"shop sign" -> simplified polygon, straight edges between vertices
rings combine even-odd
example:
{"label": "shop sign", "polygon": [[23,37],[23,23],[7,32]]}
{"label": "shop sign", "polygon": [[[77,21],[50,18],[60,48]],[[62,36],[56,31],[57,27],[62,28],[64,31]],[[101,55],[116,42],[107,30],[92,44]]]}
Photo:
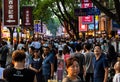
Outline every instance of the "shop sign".
{"label": "shop sign", "polygon": [[[82,19],[82,23],[85,24],[89,24],[94,22],[94,17],[92,16],[83,16]],[[93,7],[93,3],[82,3],[82,7],[81,5],[82,8],[87,8],[87,9],[91,7]],[[88,11],[87,12],[88,14]]]}
{"label": "shop sign", "polygon": [[79,23],[79,32],[83,32],[88,30],[88,26],[86,24],[82,24],[81,17],[78,17]]}
{"label": "shop sign", "polygon": [[23,11],[22,16],[23,16],[22,19],[22,25],[25,27],[29,27],[33,26],[32,15],[32,6],[23,6],[22,11]]}
{"label": "shop sign", "polygon": [[19,24],[19,0],[3,0],[3,25],[6,26],[12,27],[20,25]]}
{"label": "shop sign", "polygon": [[[88,24],[88,30],[94,30],[94,23],[90,23],[92,24]],[[98,30],[98,23],[95,23],[95,29]]]}

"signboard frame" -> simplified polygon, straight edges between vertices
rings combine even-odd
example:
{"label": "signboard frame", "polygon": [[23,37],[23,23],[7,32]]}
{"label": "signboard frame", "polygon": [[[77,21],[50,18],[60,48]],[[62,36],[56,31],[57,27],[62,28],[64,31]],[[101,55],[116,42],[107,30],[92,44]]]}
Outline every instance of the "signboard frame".
{"label": "signboard frame", "polygon": [[[33,18],[32,12],[33,6],[23,6],[22,9],[22,15],[23,13],[22,18],[22,26],[27,27],[32,27],[33,25],[33,20],[32,22]],[[30,11],[29,12],[27,15],[26,11]],[[29,23],[31,24],[29,25],[30,24],[26,25],[24,24]],[[30,18],[28,20],[25,18]],[[29,21],[29,22],[28,23],[28,21]]]}
{"label": "signboard frame", "polygon": [[[14,8],[16,8],[16,9],[13,9],[14,10],[13,15],[16,15],[16,18],[14,18],[14,19],[16,22],[15,23],[6,23],[5,20],[7,21],[6,19],[8,19],[8,18],[5,18],[5,15],[7,15],[8,13],[6,14],[5,12],[9,10],[4,8],[6,4],[6,2],[5,1],[9,1],[9,0],[2,0],[2,7],[3,8],[2,11],[3,13],[2,14],[3,16],[2,16],[2,20],[3,20],[3,26],[6,26],[6,27],[18,27],[19,26],[20,20],[19,19],[20,19],[20,7],[19,6],[20,6],[19,4],[20,4],[19,0],[13,0],[14,3],[15,3],[15,1],[16,1],[17,4],[13,4],[15,7]],[[8,20],[8,22],[10,22],[10,19]],[[17,12],[15,13],[15,12]],[[16,7],[17,7],[17,8]]]}

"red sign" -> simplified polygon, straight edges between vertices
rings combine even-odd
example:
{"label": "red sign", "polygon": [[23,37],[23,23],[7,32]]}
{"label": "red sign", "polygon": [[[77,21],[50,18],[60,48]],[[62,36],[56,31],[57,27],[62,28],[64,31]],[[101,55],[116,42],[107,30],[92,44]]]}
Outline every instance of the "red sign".
{"label": "red sign", "polygon": [[81,7],[84,8],[88,8],[93,7],[93,3],[82,3]]}
{"label": "red sign", "polygon": [[92,0],[82,0],[82,3],[88,3],[92,2]]}
{"label": "red sign", "polygon": [[[93,16],[83,16],[82,19],[82,23],[85,24],[89,24],[94,22],[94,20]],[[80,7],[84,8],[88,8],[93,7],[93,3],[82,3],[82,6]]]}
{"label": "red sign", "polygon": [[82,19],[82,24],[89,24],[94,22],[94,20],[93,16],[83,16]]}
{"label": "red sign", "polygon": [[3,8],[4,6],[3,11],[3,16],[4,14],[3,19],[3,25],[11,27],[18,26],[19,24],[19,0],[3,0]]}
{"label": "red sign", "polygon": [[32,6],[23,6],[23,12],[22,17],[23,15],[22,20],[23,18],[22,22],[23,26],[27,27],[30,26],[30,27],[33,26],[32,15]]}
{"label": "red sign", "polygon": [[83,25],[81,21],[81,17],[78,17],[79,23],[79,32],[86,31],[87,31],[87,25]]}

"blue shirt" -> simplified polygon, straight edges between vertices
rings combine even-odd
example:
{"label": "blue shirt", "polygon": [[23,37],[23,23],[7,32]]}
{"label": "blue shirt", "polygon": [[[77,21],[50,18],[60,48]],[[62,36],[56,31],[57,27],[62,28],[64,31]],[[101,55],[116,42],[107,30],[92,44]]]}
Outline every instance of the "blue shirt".
{"label": "blue shirt", "polygon": [[49,53],[51,54],[47,54],[49,55],[43,60],[42,65],[42,71],[43,73],[41,74],[46,75],[50,75],[51,71],[51,63],[54,63],[54,58],[53,54]]}
{"label": "blue shirt", "polygon": [[94,56],[93,60],[94,74],[94,82],[103,82],[104,78],[105,71],[104,68],[108,67],[108,62],[106,57],[103,53],[97,61],[95,57]]}

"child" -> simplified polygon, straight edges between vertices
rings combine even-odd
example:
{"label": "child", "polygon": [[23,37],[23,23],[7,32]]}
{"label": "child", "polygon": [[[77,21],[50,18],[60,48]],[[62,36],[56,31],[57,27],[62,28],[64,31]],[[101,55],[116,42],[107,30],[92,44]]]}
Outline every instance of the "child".
{"label": "child", "polygon": [[115,74],[113,78],[113,82],[120,82],[120,60],[116,62],[114,66]]}

